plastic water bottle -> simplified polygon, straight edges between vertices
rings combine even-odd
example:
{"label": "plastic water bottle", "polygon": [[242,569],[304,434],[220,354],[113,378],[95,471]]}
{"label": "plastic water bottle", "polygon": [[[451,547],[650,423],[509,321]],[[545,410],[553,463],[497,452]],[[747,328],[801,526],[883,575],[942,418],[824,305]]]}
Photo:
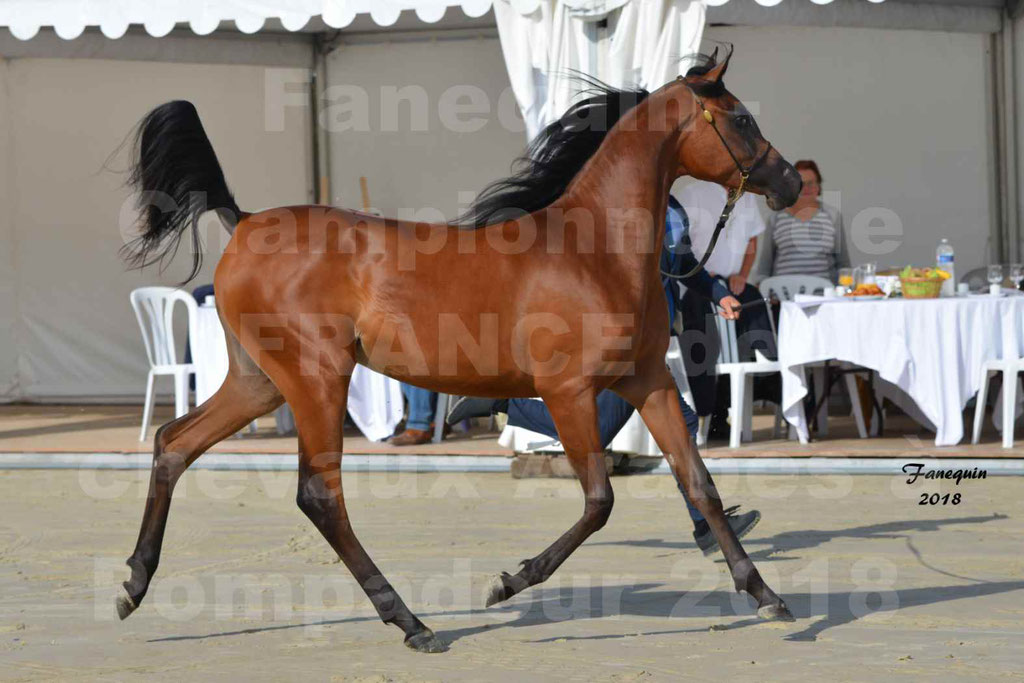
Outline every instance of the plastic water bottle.
{"label": "plastic water bottle", "polygon": [[936,253],[936,267],[943,270],[948,273],[950,277],[944,281],[940,293],[943,297],[955,295],[956,286],[956,282],[954,266],[954,249],[947,239],[943,238],[937,248]]}

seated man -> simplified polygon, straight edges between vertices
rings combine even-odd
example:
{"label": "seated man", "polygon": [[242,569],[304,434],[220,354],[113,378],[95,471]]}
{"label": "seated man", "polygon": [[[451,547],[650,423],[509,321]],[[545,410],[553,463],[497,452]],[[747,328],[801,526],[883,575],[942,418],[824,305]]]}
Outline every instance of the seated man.
{"label": "seated man", "polygon": [[432,425],[437,403],[438,393],[402,382],[402,390],[408,404],[408,412],[404,431],[389,438],[388,443],[395,446],[411,446],[429,443],[433,437]]}
{"label": "seated man", "polygon": [[[488,399],[463,397],[454,404],[446,419],[450,425],[472,417],[484,417],[499,412],[508,413],[508,424],[544,434],[554,439],[559,438],[553,421],[544,403],[533,399]],[[661,268],[664,273],[681,274],[689,271],[698,264],[689,243],[687,216],[681,205],[670,196],[666,222],[666,237],[661,257]],[[598,424],[602,449],[606,448],[631,416],[635,408],[614,392],[606,389],[597,396]],[[734,319],[738,318],[739,303],[729,292],[726,286],[702,270],[682,281],[690,291],[695,291],[721,307],[723,318]],[[681,482],[677,482],[694,525],[694,538],[699,547],[706,556],[718,548],[718,543],[707,522],[686,497]],[[757,509],[737,515],[738,506],[726,510],[726,516],[737,537],[741,538],[751,531],[761,518]],[[662,279],[669,312],[670,327],[675,317],[676,301],[678,297],[677,280],[663,275]],[[679,401],[691,438],[696,434],[698,417],[680,394]]]}
{"label": "seated man", "polygon": [[[702,343],[681,346],[688,379],[698,416],[712,416],[708,436],[710,440],[728,437],[729,392],[724,379],[716,376],[715,365],[720,342],[713,319],[714,307],[702,293],[689,290],[682,296],[681,309],[684,325],[691,335],[697,334]],[[728,225],[704,266],[712,277],[726,286],[742,304],[762,300],[759,290],[748,282],[757,249],[758,237],[766,228],[753,194],[744,194],[736,203]],[[719,217],[727,201],[727,192],[720,184],[696,180],[680,192],[680,200],[688,215],[690,228],[689,233],[696,259],[702,257],[706,252]],[[756,306],[747,309],[736,325],[738,349],[741,358],[753,360],[755,348],[771,359],[778,358],[766,308]],[[754,395],[778,402],[780,390],[777,376],[755,378]]]}

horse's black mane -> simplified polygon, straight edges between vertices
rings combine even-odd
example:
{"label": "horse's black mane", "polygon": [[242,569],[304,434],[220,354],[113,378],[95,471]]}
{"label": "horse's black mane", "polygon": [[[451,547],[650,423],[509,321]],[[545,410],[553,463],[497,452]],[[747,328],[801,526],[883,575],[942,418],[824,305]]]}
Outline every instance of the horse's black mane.
{"label": "horse's black mane", "polygon": [[561,118],[548,125],[532,140],[525,153],[513,163],[514,173],[487,186],[478,196],[472,205],[457,221],[462,224],[477,227],[513,219],[548,206],[559,197],[586,162],[597,150],[609,131],[623,115],[650,95],[645,89],[619,90],[592,78],[585,78],[588,96],[572,105]]}
{"label": "horse's black mane", "polygon": [[[582,94],[587,96],[572,105],[561,118],[545,127],[530,144],[525,153],[513,163],[514,174],[496,181],[484,188],[469,208],[455,221],[459,224],[475,228],[520,217],[548,206],[563,194],[568,185],[599,147],[609,131],[626,113],[648,97],[649,92],[643,89],[617,89],[591,77],[578,75],[587,86]],[[687,76],[703,75],[717,63],[715,54],[699,54],[688,57],[694,64],[687,72]],[[710,97],[717,95],[704,88],[700,95]]]}

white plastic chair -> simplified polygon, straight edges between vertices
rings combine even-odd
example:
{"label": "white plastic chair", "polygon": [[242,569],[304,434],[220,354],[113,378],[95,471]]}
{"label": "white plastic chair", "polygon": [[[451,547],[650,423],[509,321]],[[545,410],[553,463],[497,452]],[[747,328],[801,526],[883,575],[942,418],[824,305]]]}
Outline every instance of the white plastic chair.
{"label": "white plastic chair", "polygon": [[992,376],[1002,371],[1002,445],[1005,450],[1013,447],[1016,415],[1016,400],[1020,382],[1018,374],[1024,370],[1024,358],[1019,357],[1015,338],[1012,329],[1005,329],[1003,335],[1004,358],[988,360],[982,364],[983,380],[977,396],[972,437],[972,444],[978,444],[985,412],[989,383]]}
{"label": "white plastic chair", "polygon": [[175,391],[175,417],[180,417],[187,413],[189,408],[189,376],[194,373],[194,365],[178,362],[173,327],[173,315],[176,302],[184,303],[187,313],[189,330],[195,329],[197,308],[194,298],[185,291],[169,287],[155,286],[135,289],[131,292],[130,300],[138,321],[150,367],[148,375],[142,424],[139,441],[145,441],[150,422],[154,398],[154,378],[159,375],[173,375]]}
{"label": "white plastic chair", "polygon": [[[715,367],[716,374],[728,376],[730,381],[730,404],[729,411],[730,431],[729,448],[739,448],[741,440],[752,441],[753,376],[780,372],[781,367],[778,361],[770,361],[763,356],[760,350],[755,350],[755,361],[742,361],[739,356],[735,321],[716,316],[715,319],[720,343],[719,357]],[[699,424],[698,445],[706,444],[711,419],[706,418]],[[776,407],[776,428],[779,423],[779,412],[781,408]]]}
{"label": "white plastic chair", "polygon": [[[798,294],[821,294],[825,288],[834,286],[828,279],[816,276],[800,275],[783,275],[764,278],[758,286],[763,298],[768,299],[774,298],[782,301],[791,301]],[[867,438],[868,434],[856,384],[856,378],[847,371],[844,378],[853,413],[860,438]],[[812,369],[815,390],[819,396],[829,388],[823,365],[815,364]],[[817,433],[821,436],[827,436],[828,400],[822,402],[817,421],[818,427]]]}
{"label": "white plastic chair", "polygon": [[816,276],[794,275],[784,275],[764,278],[758,286],[763,298],[769,299],[773,297],[781,301],[791,301],[798,294],[821,294],[825,288],[834,286],[828,279]]}

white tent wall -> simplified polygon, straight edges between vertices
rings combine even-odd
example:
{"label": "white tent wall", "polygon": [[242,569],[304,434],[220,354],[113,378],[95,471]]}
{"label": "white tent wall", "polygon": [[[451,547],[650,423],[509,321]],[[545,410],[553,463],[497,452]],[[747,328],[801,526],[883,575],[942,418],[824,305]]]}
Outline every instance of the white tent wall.
{"label": "white tent wall", "polygon": [[[0,36],[0,144],[0,382],[0,399],[140,398],[146,362],[126,295],[141,284],[178,282],[187,264],[185,252],[165,274],[126,272],[116,253],[122,242],[117,221],[127,194],[120,177],[99,170],[141,115],[157,103],[179,96],[195,101],[241,206],[246,209],[311,200],[309,108],[298,97],[283,107],[284,131],[267,131],[266,62],[292,68],[274,73],[297,86],[305,81],[311,44],[308,36],[218,34],[207,38],[176,32],[160,40],[133,33],[113,42],[93,32],[67,42],[45,31],[28,43]],[[735,43],[736,55],[728,77],[730,88],[755,108],[767,136],[790,158],[813,157],[822,165],[829,200],[838,197],[851,233],[877,213],[872,226],[898,218],[901,235],[867,238],[866,249],[855,243],[855,257],[890,265],[931,262],[939,238],[953,238],[960,272],[988,261],[990,224],[997,223],[992,121],[990,13],[970,32],[800,26],[709,26],[706,36]],[[390,216],[433,208],[435,216],[454,217],[467,197],[506,172],[526,141],[522,126],[514,121],[506,71],[494,29],[420,30],[405,33],[341,34],[341,47],[327,58],[327,80],[336,102],[344,102],[347,85],[363,89],[368,107],[367,125],[345,130],[346,112],[326,104],[332,204],[360,206],[358,176],[368,176],[372,204]],[[403,100],[390,126],[381,125],[381,88],[415,86],[402,94],[426,101],[426,130],[413,129],[410,101]],[[468,102],[465,85],[485,93],[487,113],[451,113]],[[196,283],[209,282],[224,232],[212,225],[213,252]],[[1017,74],[1024,74],[1024,25],[1017,18],[1015,35]],[[1024,139],[1024,122],[1013,118],[1018,139]],[[1024,111],[1024,90],[1017,90],[1017,111]],[[895,241],[878,253],[878,241]],[[124,168],[123,153],[112,165]]]}
{"label": "white tent wall", "polygon": [[816,160],[823,174],[825,199],[842,210],[853,262],[876,261],[880,267],[933,263],[938,242],[946,236],[955,247],[958,273],[987,262],[992,215],[989,189],[997,180],[990,176],[990,94],[986,80],[990,41],[986,34],[852,28],[794,27],[708,27],[706,38],[734,43],[737,49],[725,81],[732,92],[753,108],[763,133],[792,162],[805,157]]}
{"label": "white tent wall", "polygon": [[[830,27],[711,27],[705,37],[735,44],[736,52],[726,80],[731,90],[753,107],[768,138],[791,160],[808,157],[818,160],[825,177],[826,199],[842,209],[855,260],[874,260],[880,265],[931,264],[938,241],[947,236],[955,245],[959,272],[984,264],[988,259],[991,205],[990,91],[986,89],[989,41],[988,34]],[[359,206],[358,176],[368,176],[373,204],[391,216],[401,208],[437,207],[447,217],[455,216],[457,193],[476,189],[507,172],[509,162],[522,151],[526,136],[489,114],[487,125],[474,133],[454,133],[437,125],[437,103],[445,89],[460,84],[483,88],[493,108],[509,85],[496,37],[439,40],[446,32],[427,32],[400,42],[381,35],[333,52],[327,65],[330,84],[364,87],[371,103],[370,130],[331,133],[332,200],[343,205]],[[426,132],[409,131],[408,103],[401,106],[398,131],[381,131],[380,87],[422,85],[429,101],[430,127]]]}
{"label": "white tent wall", "polygon": [[[453,37],[442,32],[426,32],[432,34],[408,41],[377,38],[362,42],[346,43],[329,55],[327,69],[329,85],[339,90],[332,106],[345,108],[350,99],[346,92],[365,92],[369,106],[368,126],[361,130],[334,128],[329,135],[333,204],[352,207],[361,207],[359,176],[367,176],[371,205],[389,216],[407,215],[410,211],[432,211],[439,217],[454,218],[460,209],[460,192],[471,198],[485,183],[508,173],[511,161],[524,150],[525,130],[516,108],[497,39],[476,36]],[[455,98],[462,92],[461,104],[470,105],[473,90],[486,103],[490,113],[452,115]],[[395,89],[422,103],[414,106],[404,99],[398,107],[385,107],[391,120],[382,122],[382,89],[386,100]],[[333,116],[327,111],[328,119],[349,120],[347,116]],[[411,112],[421,109],[427,113],[422,117]]]}
{"label": "white tent wall", "polygon": [[[0,280],[0,306],[5,322],[0,340],[0,398],[8,400],[92,398],[140,400],[145,386],[146,362],[137,324],[128,301],[129,291],[141,285],[179,283],[190,265],[187,244],[163,274],[156,268],[130,272],[120,259],[122,210],[132,202],[122,174],[103,170],[104,165],[144,113],[170,98],[194,101],[240,205],[246,209],[309,201],[311,182],[308,112],[286,110],[283,131],[268,131],[265,122],[266,68],[252,65],[202,64],[94,59],[4,59],[0,87],[0,117],[5,135],[0,140],[0,198],[4,199],[0,220],[4,276]],[[212,219],[203,225],[210,252],[201,273],[192,285],[209,282],[227,233]],[[128,159],[128,144],[109,161],[112,169],[124,170]],[[289,68],[286,78],[302,83],[306,70]]]}

